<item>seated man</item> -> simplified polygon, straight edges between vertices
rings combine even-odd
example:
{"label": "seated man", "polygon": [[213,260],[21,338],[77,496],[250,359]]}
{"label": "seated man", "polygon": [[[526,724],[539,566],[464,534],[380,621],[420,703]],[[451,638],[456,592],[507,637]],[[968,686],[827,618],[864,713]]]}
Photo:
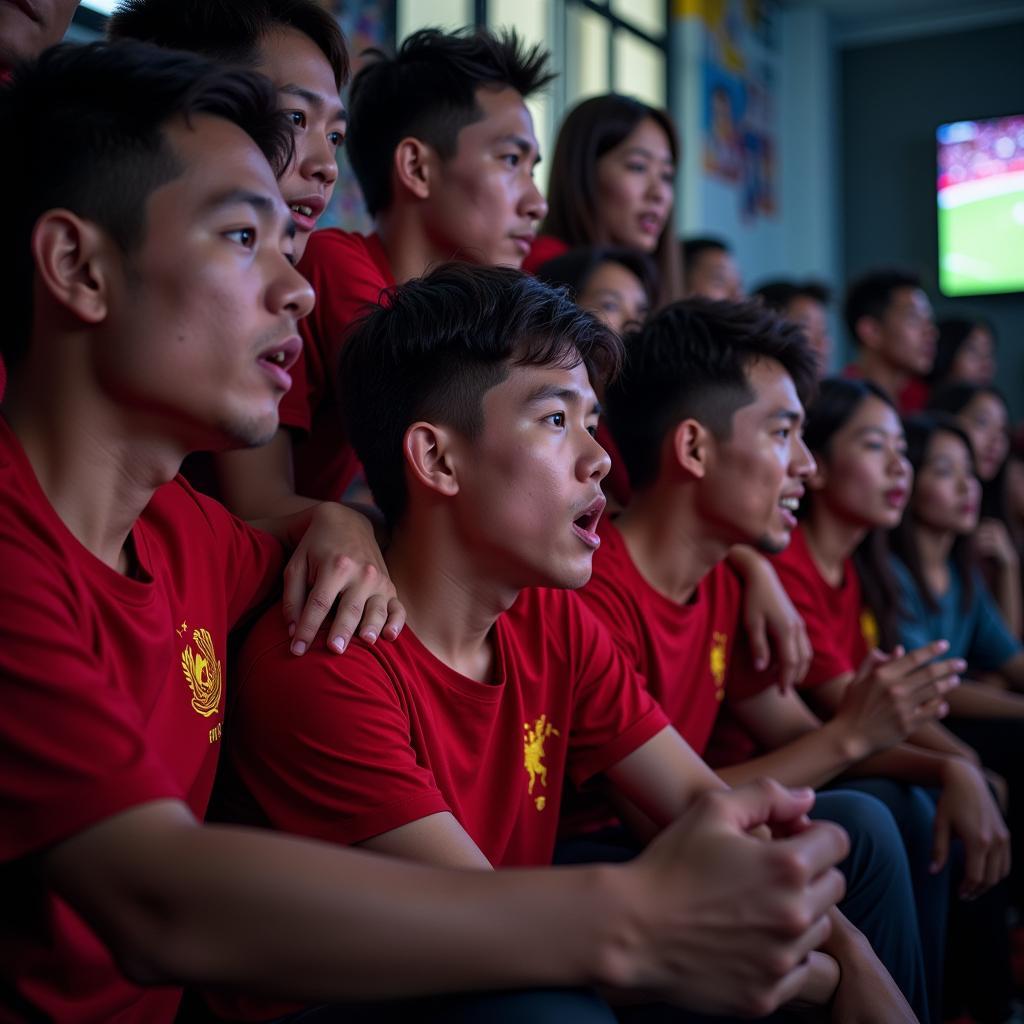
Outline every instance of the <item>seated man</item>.
{"label": "seated man", "polygon": [[898,270],[872,270],[856,280],[847,289],[844,307],[844,318],[851,337],[858,350],[858,360],[846,367],[843,375],[870,380],[887,392],[903,415],[921,411],[927,403],[928,391],[926,380],[934,363],[938,336],[931,305],[916,273]]}
{"label": "seated man", "polygon": [[[599,411],[593,389],[619,354],[615,336],[556,291],[514,270],[452,264],[394,290],[387,305],[370,313],[347,343],[340,370],[349,429],[378,505],[394,531],[386,560],[406,604],[410,627],[387,651],[355,644],[343,661],[312,652],[296,675],[279,615],[265,615],[245,643],[230,758],[239,801],[255,800],[254,819],[284,830],[426,862],[481,868],[547,864],[552,858],[564,782],[604,777],[662,828],[721,784],[672,728],[608,636],[572,589],[588,580],[604,501],[599,486],[610,462],[593,437]],[[835,983],[835,963],[818,955],[806,999],[830,999]],[[269,1007],[232,1005],[232,1013],[255,1019],[270,1016]],[[856,942],[842,926],[834,938],[843,958]],[[875,961],[868,950],[859,949],[847,962]],[[895,991],[886,1007],[907,1009]]]}
{"label": "seated man", "polygon": [[369,236],[333,229],[315,233],[300,265],[320,299],[314,314],[303,323],[303,362],[296,386],[281,404],[282,429],[271,444],[258,452],[234,453],[220,461],[224,499],[238,514],[262,516],[289,509],[306,498],[340,498],[358,474],[358,464],[337,403],[334,375],[348,329],[368,305],[377,303],[388,286],[419,276],[441,261],[457,258],[483,264],[520,266],[547,206],[532,177],[540,153],[525,100],[552,80],[546,52],[541,47],[524,48],[513,33],[499,37],[483,30],[469,34],[422,30],[407,38],[393,57],[375,52],[352,83],[347,152],[376,228]]}
{"label": "seated man", "polygon": [[[635,490],[632,503],[614,523],[602,523],[592,579],[580,593],[617,642],[682,735],[701,757],[743,656],[742,588],[726,559],[732,545],[749,544],[769,554],[784,549],[796,524],[794,512],[815,462],[801,441],[804,402],[816,383],[815,358],[800,331],[756,305],[689,300],[663,309],[638,333],[627,337],[625,370],[607,391],[607,414]],[[875,673],[851,692],[833,722],[790,743],[777,738],[782,730],[772,710],[752,720],[769,754],[721,773],[726,782],[740,782],[764,774],[817,786],[905,737],[914,724],[936,714],[961,662],[924,663],[940,652],[936,645]],[[843,910],[864,930],[923,1020],[929,1015],[906,857],[892,817],[881,803],[862,794],[842,792],[821,795],[815,811],[846,825],[856,848],[859,838],[877,846],[896,872],[852,890]],[[608,822],[608,809],[577,807],[573,830],[590,846],[598,839],[585,828]],[[771,688],[777,702],[797,699]]]}
{"label": "seated man", "polygon": [[[200,825],[221,746],[227,630],[272,587],[282,561],[277,541],[240,523],[174,476],[187,451],[253,444],[272,434],[312,291],[290,264],[294,227],[273,176],[288,157],[291,138],[266,79],[141,44],[55,48],[0,89],[1,185],[9,200],[0,281],[6,319],[0,345],[12,375],[0,426],[0,688],[7,713],[0,720],[0,895],[5,909],[0,1016],[5,1020],[170,1022],[185,981],[311,1001],[400,997],[445,991],[607,983],[748,1013],[770,1008],[807,983],[806,951],[820,942],[843,881],[830,869],[847,848],[839,829],[817,828],[772,845],[746,835],[761,823],[798,827],[813,797],[772,784],[709,797],[633,866],[559,873],[450,872],[259,833]],[[743,965],[708,956],[695,940],[713,919],[694,894],[726,891],[735,877],[751,878],[746,919],[755,938]],[[321,537],[311,548],[310,569],[324,579],[339,552]],[[290,539],[311,516],[306,513],[277,528]]]}

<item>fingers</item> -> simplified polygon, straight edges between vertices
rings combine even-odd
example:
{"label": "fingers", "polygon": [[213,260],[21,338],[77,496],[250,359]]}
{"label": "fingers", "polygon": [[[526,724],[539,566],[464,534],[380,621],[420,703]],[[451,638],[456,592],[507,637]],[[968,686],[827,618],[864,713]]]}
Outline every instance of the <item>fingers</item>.
{"label": "fingers", "polygon": [[375,642],[388,619],[388,603],[394,595],[390,582],[375,565],[366,564],[354,570],[349,566],[349,570],[333,584],[338,596],[338,607],[330,628],[328,646],[338,653],[343,653],[358,629],[363,639],[371,643]]}
{"label": "fingers", "polygon": [[893,671],[904,675],[908,675],[945,653],[949,648],[948,640],[940,639],[925,645],[911,652],[892,659],[889,668]]}
{"label": "fingers", "polygon": [[789,789],[770,779],[760,779],[753,783],[730,790],[717,790],[706,795],[703,799],[718,804],[721,812],[739,831],[746,832],[760,825],[784,824],[802,818],[814,804],[814,792],[810,789]]}
{"label": "fingers", "polygon": [[754,667],[758,671],[762,671],[767,668],[770,660],[770,652],[767,634],[767,623],[765,617],[761,614],[748,615],[746,626]]}
{"label": "fingers", "polygon": [[984,831],[979,835],[964,843],[965,851],[965,864],[964,875],[959,892],[962,899],[974,899],[981,895],[1006,877],[1010,868],[1010,852],[1008,832],[1002,826],[990,831]]}
{"label": "fingers", "polygon": [[823,913],[841,899],[845,891],[845,881],[842,874],[833,868],[849,853],[849,839],[844,830],[831,822],[817,821],[797,835],[777,841],[777,849],[794,858],[796,864],[807,872],[808,877],[815,879],[811,886],[812,906],[817,913]]}
{"label": "fingers", "polygon": [[940,801],[936,814],[934,825],[931,859],[929,870],[932,874],[938,874],[944,867],[948,857],[950,838],[950,825],[948,814]]}
{"label": "fingers", "polygon": [[394,589],[388,577],[373,564],[359,564],[349,557],[339,556],[323,566],[315,581],[310,583],[305,559],[293,558],[286,568],[284,578],[284,613],[287,621],[293,622],[291,651],[298,656],[306,652],[337,600],[338,605],[328,633],[328,646],[339,654],[346,649],[357,630],[364,639],[372,643],[382,634],[393,640],[404,624],[404,609],[395,597]]}

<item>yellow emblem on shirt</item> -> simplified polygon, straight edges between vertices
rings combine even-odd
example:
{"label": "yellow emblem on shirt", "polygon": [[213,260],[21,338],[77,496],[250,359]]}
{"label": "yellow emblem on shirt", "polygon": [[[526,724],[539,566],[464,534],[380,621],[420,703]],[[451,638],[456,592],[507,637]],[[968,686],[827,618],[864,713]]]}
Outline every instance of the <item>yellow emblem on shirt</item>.
{"label": "yellow emblem on shirt", "polygon": [[[560,736],[559,730],[546,720],[546,714],[542,714],[535,722],[532,728],[529,723],[524,723],[524,766],[528,775],[528,793],[532,795],[537,781],[546,788],[547,782],[547,767],[542,763],[545,756],[544,742],[552,736]],[[547,803],[543,796],[538,796],[535,800],[535,805],[538,811],[542,811]]]}
{"label": "yellow emblem on shirt", "polygon": [[716,690],[716,698],[719,702],[724,699],[724,691],[727,668],[726,647],[728,639],[727,634],[715,631],[712,638],[709,663]]}
{"label": "yellow emblem on shirt", "polygon": [[863,608],[860,613],[859,622],[862,637],[868,649],[870,650],[878,647],[880,634],[876,618],[871,609],[867,608]]}
{"label": "yellow emblem on shirt", "polygon": [[209,717],[219,711],[222,689],[222,674],[221,663],[216,657],[211,635],[208,630],[196,628],[192,633],[192,641],[186,645],[181,656],[182,669],[192,694],[191,706],[196,712],[204,717]]}

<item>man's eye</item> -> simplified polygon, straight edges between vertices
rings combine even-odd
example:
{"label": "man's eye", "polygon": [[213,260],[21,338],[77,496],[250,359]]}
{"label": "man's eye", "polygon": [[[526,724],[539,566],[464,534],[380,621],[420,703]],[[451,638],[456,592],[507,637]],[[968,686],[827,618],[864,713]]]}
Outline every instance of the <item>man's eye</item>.
{"label": "man's eye", "polygon": [[517,167],[520,162],[520,154],[516,153],[509,153],[502,155],[501,160],[507,163],[511,167]]}
{"label": "man's eye", "polygon": [[553,413],[546,417],[546,420],[556,427],[561,427],[565,425],[565,416],[564,412],[556,412],[558,413]]}
{"label": "man's eye", "polygon": [[255,229],[246,227],[235,229],[226,233],[226,237],[247,248],[251,248],[255,243],[256,237],[256,233]]}
{"label": "man's eye", "polygon": [[304,128],[306,124],[306,115],[301,111],[297,110],[287,111],[287,116],[294,127]]}
{"label": "man's eye", "polygon": [[328,134],[328,141],[336,148],[340,147],[343,143],[345,138],[344,132],[340,131],[333,131]]}

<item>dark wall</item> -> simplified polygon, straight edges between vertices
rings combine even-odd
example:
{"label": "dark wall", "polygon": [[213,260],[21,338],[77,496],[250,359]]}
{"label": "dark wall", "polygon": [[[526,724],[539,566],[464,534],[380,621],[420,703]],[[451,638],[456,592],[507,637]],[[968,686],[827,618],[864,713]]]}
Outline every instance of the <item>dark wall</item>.
{"label": "dark wall", "polygon": [[880,263],[908,265],[921,273],[939,316],[981,314],[994,321],[1000,344],[1000,385],[1006,390],[1015,419],[1024,417],[1024,294],[948,299],[938,293],[935,188],[935,127],[943,122],[1024,113],[1024,14],[1020,22],[845,50],[840,55],[843,262],[846,279]]}

